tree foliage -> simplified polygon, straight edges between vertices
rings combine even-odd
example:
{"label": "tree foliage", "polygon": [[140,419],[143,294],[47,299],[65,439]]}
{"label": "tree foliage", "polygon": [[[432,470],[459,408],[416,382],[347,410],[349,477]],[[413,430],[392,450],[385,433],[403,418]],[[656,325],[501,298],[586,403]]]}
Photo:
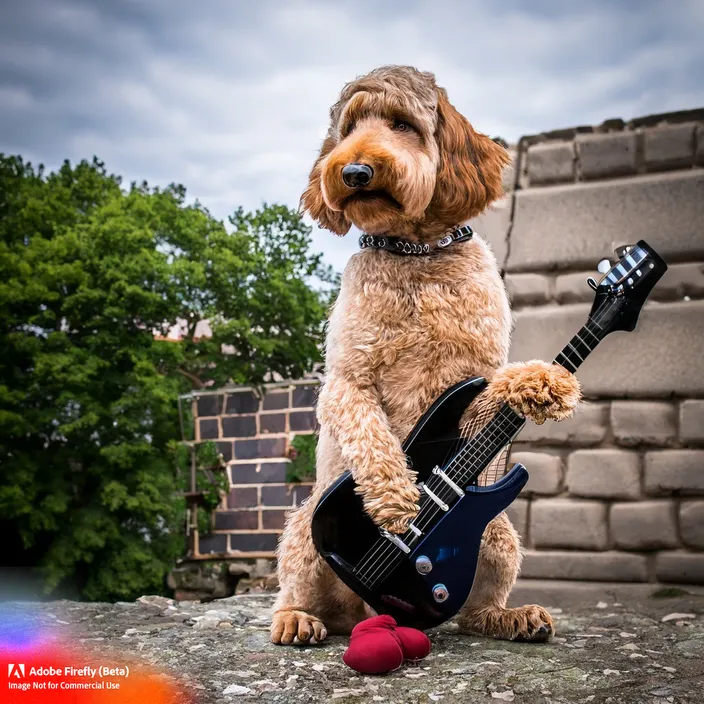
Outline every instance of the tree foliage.
{"label": "tree foliage", "polygon": [[[187,205],[185,189],[175,185],[162,190],[134,184],[128,189],[97,160],[64,166],[48,174],[16,157],[0,156],[0,519],[9,544],[20,546],[5,562],[40,566],[47,590],[95,599],[125,599],[162,588],[165,573],[183,550],[183,506],[177,495],[174,462],[167,448],[178,435],[177,395],[196,387],[227,382],[260,384],[269,371],[299,377],[318,361],[327,294],[311,286],[311,280],[332,281],[332,275],[310,251],[310,231],[297,214],[282,206],[265,206],[254,213],[234,212],[229,229],[199,205]],[[197,322],[210,319],[213,337],[196,340]],[[181,320],[184,336],[179,344],[162,337]]]}

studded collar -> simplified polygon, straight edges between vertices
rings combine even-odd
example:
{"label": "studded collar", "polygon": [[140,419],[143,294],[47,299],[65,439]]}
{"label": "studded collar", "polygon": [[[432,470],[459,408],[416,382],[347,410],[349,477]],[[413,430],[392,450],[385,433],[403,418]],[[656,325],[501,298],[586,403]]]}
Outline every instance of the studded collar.
{"label": "studded collar", "polygon": [[359,245],[361,249],[369,248],[385,250],[400,255],[429,255],[442,250],[454,243],[470,240],[474,232],[468,224],[457,228],[440,239],[433,245],[426,243],[422,244],[408,241],[403,238],[383,235],[379,236],[364,234],[359,237]]}

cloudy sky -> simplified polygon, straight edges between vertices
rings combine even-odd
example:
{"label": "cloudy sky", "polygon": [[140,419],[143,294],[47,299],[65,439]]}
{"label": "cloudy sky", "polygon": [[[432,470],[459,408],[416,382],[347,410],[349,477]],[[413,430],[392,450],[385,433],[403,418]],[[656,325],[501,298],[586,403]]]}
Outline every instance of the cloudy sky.
{"label": "cloudy sky", "polygon": [[[127,181],[146,179],[156,186],[178,181],[221,219],[239,205],[252,209],[265,200],[295,206],[326,128],[327,109],[345,82],[381,64],[402,63],[433,71],[456,105],[479,130],[511,140],[542,130],[704,106],[704,2],[697,0],[393,0],[33,0],[0,0],[0,152],[15,153],[50,167],[96,154]],[[315,232],[314,243],[338,269],[356,247],[355,238]]]}

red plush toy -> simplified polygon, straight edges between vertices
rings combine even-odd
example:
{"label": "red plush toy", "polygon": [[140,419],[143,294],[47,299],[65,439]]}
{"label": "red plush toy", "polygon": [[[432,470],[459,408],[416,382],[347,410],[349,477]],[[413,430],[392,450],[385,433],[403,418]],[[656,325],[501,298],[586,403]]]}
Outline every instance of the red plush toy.
{"label": "red plush toy", "polygon": [[350,639],[350,644],[343,656],[343,661],[351,668],[366,674],[379,674],[389,672],[399,668],[404,660],[420,660],[428,655],[431,648],[429,638],[422,632],[413,628],[399,627],[391,616],[381,615],[366,620],[360,623],[353,629]]}

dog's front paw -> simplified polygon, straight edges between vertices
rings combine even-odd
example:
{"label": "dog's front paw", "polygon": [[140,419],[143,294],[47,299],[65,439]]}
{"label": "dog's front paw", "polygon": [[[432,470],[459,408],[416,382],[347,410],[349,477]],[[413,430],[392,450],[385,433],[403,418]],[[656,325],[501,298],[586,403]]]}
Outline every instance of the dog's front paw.
{"label": "dog's front paw", "polygon": [[538,424],[542,424],[547,419],[559,421],[571,416],[581,400],[581,387],[576,377],[560,365],[536,360],[528,362],[508,365],[495,373],[489,388],[489,393],[495,400],[506,403]]}
{"label": "dog's front paw", "polygon": [[387,530],[392,533],[404,533],[419,510],[418,502],[420,497],[420,493],[417,487],[409,481],[397,486],[388,486],[378,491],[373,490],[365,492],[363,496],[365,509],[376,525]]}
{"label": "dog's front paw", "polygon": [[290,609],[285,609],[274,612],[271,629],[271,639],[273,643],[283,645],[317,643],[327,638],[327,631],[322,621],[302,610]]}

